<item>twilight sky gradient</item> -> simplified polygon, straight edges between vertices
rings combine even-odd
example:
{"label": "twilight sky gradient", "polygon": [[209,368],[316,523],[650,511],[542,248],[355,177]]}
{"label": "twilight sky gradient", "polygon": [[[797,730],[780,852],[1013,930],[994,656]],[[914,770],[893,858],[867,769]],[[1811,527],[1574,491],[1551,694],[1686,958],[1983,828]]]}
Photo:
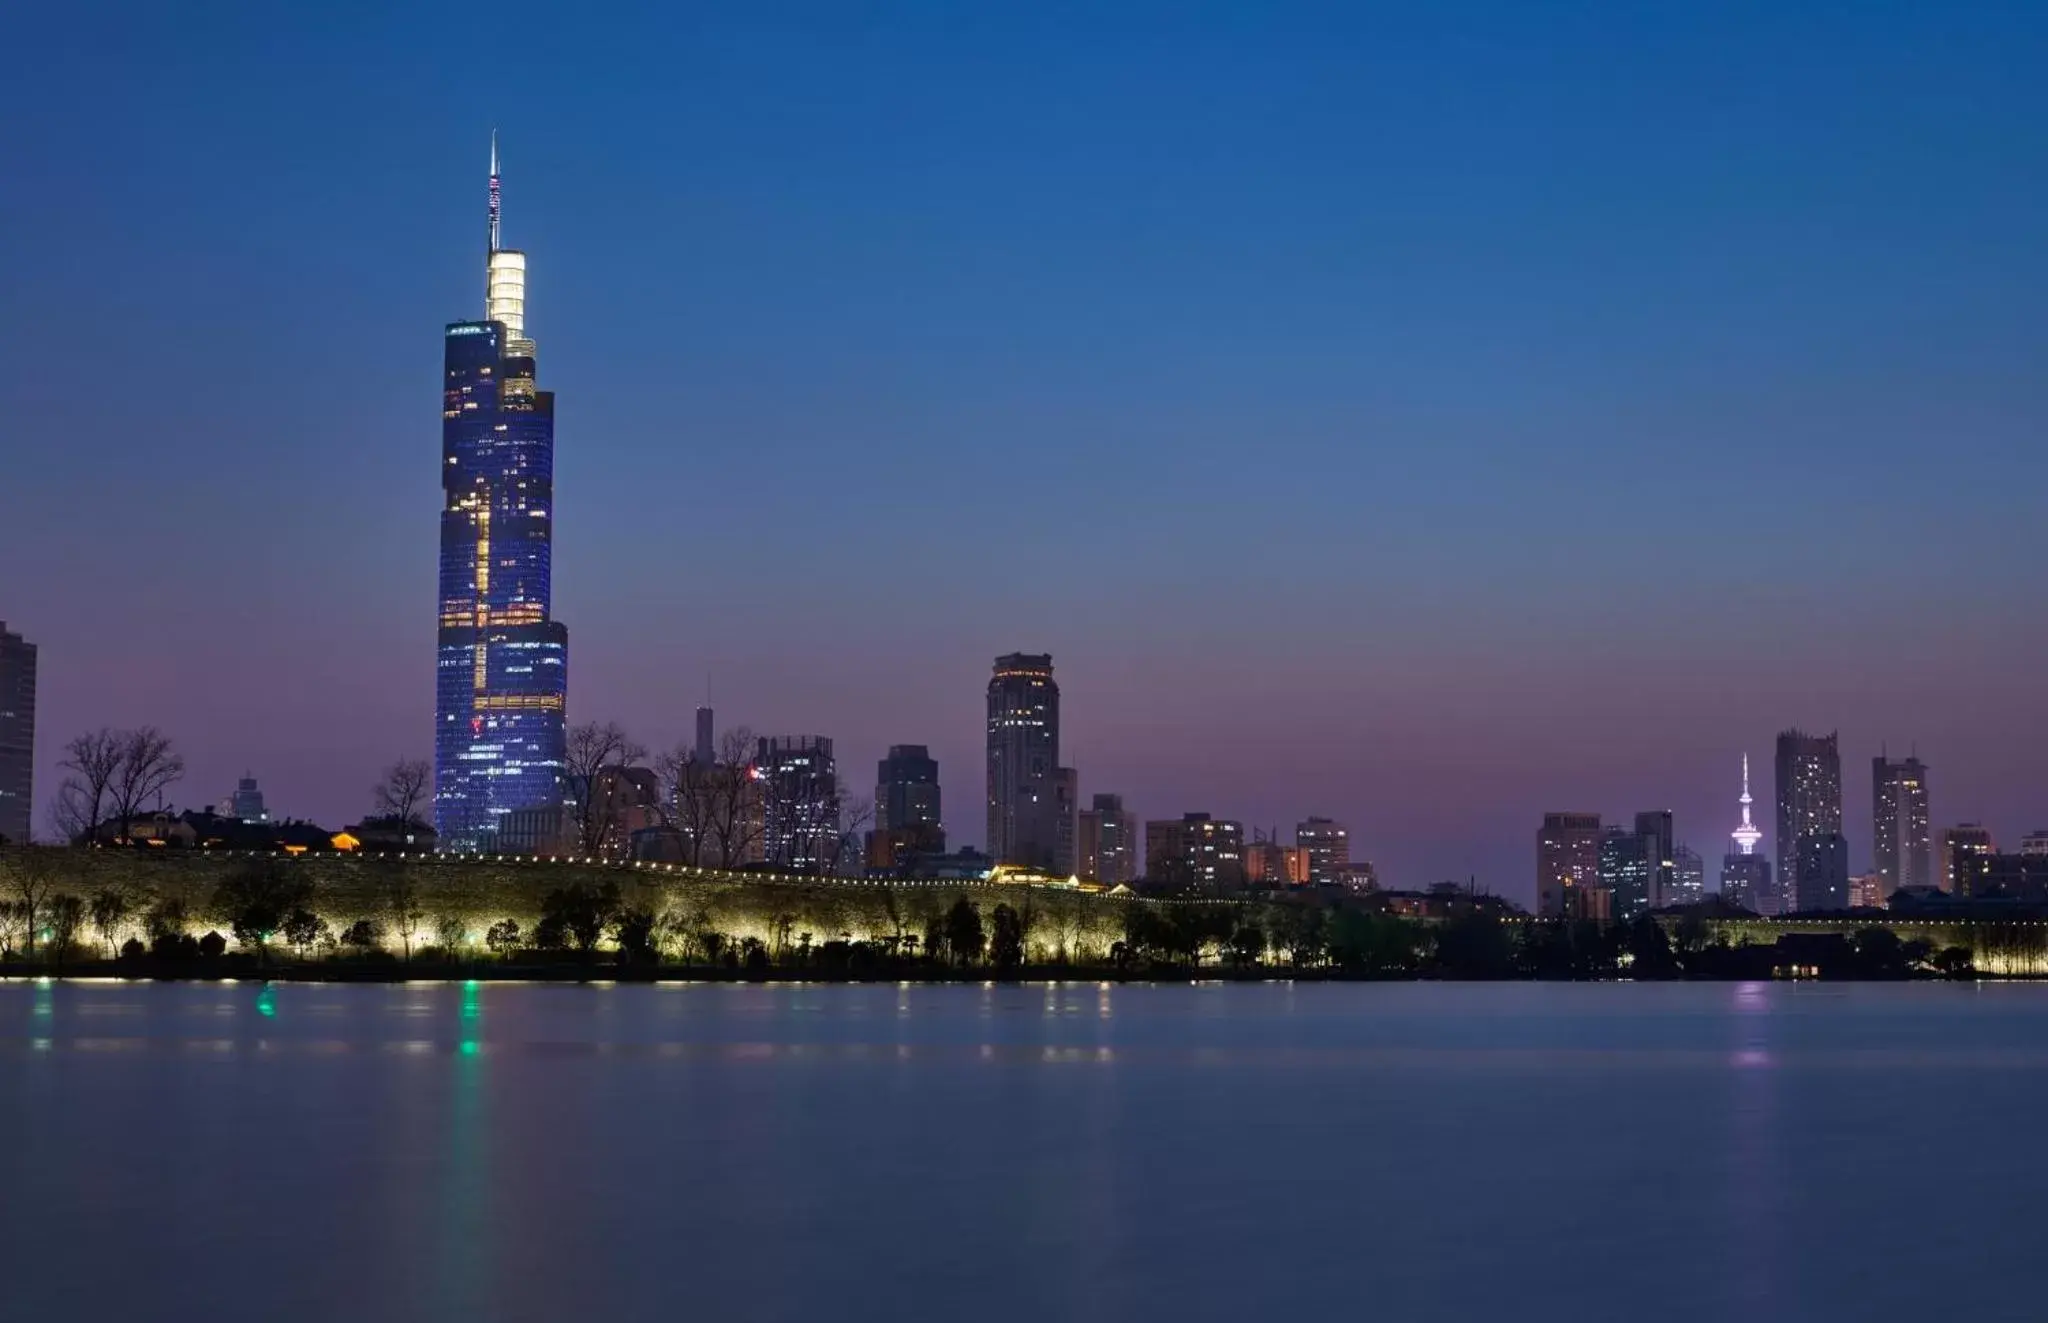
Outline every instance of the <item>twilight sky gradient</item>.
{"label": "twilight sky gradient", "polygon": [[982,686],[999,651],[1054,652],[1083,793],[1119,790],[1147,817],[1198,809],[1287,828],[1311,810],[1341,817],[1395,885],[1466,875],[1527,900],[1542,810],[1674,808],[1681,838],[1719,858],[1746,748],[1768,799],[1770,738],[1784,724],[1842,729],[1853,866],[1869,864],[1869,755],[1918,741],[1939,825],[1982,817],[2003,839],[2048,822],[2048,618],[2041,596],[2048,461],[2048,5],[2006,4],[882,4],[655,6],[634,15],[514,2],[479,6],[44,5],[13,20],[20,58],[0,86],[0,617],[42,646],[41,799],[67,736],[97,724],[160,723],[189,754],[181,804],[219,798],[248,766],[279,810],[338,824],[361,813],[379,766],[430,749],[441,324],[480,313],[486,136],[503,134],[507,244],[528,250],[542,382],[559,392],[556,613],[571,629],[571,719],[618,718],[657,745],[683,736],[708,674],[722,722],[833,736],[856,785],[890,741],[933,745],[956,841],[981,841]]}

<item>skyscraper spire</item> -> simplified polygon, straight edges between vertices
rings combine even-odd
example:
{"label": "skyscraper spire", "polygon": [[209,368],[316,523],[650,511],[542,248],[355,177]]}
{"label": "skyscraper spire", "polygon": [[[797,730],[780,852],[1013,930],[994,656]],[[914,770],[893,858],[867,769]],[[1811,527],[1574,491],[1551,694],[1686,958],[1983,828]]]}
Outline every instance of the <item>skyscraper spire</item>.
{"label": "skyscraper spire", "polygon": [[495,253],[500,249],[500,219],[501,205],[500,172],[496,134],[493,128],[491,136],[490,163],[488,181],[488,252]]}
{"label": "skyscraper spire", "polygon": [[1761,830],[1755,827],[1751,819],[1751,807],[1753,800],[1749,786],[1749,767],[1746,752],[1742,759],[1742,790],[1739,800],[1741,811],[1741,823],[1731,834],[1742,855],[1751,855],[1762,834]]}

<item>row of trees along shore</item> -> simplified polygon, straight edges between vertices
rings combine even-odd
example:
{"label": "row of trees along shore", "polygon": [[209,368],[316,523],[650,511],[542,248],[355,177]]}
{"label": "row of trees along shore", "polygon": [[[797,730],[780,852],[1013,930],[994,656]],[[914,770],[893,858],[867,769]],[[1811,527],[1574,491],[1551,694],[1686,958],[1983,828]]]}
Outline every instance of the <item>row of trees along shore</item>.
{"label": "row of trees along shore", "polygon": [[[508,918],[485,924],[438,909],[411,867],[384,869],[373,897],[323,895],[311,872],[291,860],[263,857],[235,860],[201,904],[141,886],[69,890],[61,850],[0,851],[0,961],[42,968],[107,964],[147,973],[360,965],[420,971],[437,967],[670,969],[719,975],[790,974],[812,977],[963,977],[1063,971],[1373,978],[1769,978],[1779,957],[1771,946],[1731,944],[1725,931],[1691,917],[1666,926],[1647,918],[1629,925],[1509,920],[1481,911],[1434,923],[1385,914],[1351,902],[1164,902],[1093,898],[1021,887],[1000,901],[862,887],[863,913],[838,931],[819,931],[821,911],[778,907],[782,893],[765,885],[742,906],[582,880],[544,892],[530,927]],[[1966,974],[1972,952],[1907,940],[1874,926],[1841,940],[1829,974],[1878,978]]]}
{"label": "row of trees along shore", "polygon": [[[630,846],[623,825],[630,807],[669,832],[682,862],[693,867],[736,869],[752,863],[829,874],[862,860],[862,832],[873,823],[873,800],[852,794],[842,777],[800,804],[769,804],[753,770],[759,742],[750,728],[730,728],[718,738],[707,762],[688,741],[655,755],[616,722],[590,722],[568,729],[563,783],[563,850],[586,857],[622,857]],[[171,738],[152,725],[131,729],[99,728],[76,736],[66,744],[59,764],[65,773],[47,815],[54,840],[79,847],[136,844],[136,825],[163,807],[167,793],[185,777],[185,762]],[[401,759],[389,766],[371,792],[369,821],[425,830],[431,797],[432,766],[423,759]],[[764,858],[764,851],[779,843],[792,858]],[[632,793],[643,782],[654,789],[641,798]]]}

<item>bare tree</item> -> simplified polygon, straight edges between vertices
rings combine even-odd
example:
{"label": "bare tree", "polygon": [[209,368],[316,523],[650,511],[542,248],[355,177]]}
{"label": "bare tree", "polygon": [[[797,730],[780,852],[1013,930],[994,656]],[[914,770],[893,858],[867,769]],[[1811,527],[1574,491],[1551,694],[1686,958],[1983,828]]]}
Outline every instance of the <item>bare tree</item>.
{"label": "bare tree", "polygon": [[382,906],[391,924],[391,928],[400,938],[405,959],[410,960],[414,939],[425,916],[413,871],[401,863],[386,870],[380,880],[379,889]]}
{"label": "bare tree", "polygon": [[132,822],[152,799],[159,799],[165,789],[182,778],[185,769],[182,757],[175,751],[169,738],[152,726],[143,726],[134,730],[117,733],[120,746],[119,766],[112,783],[112,820],[118,823],[120,837],[128,837]]}
{"label": "bare tree", "polygon": [[372,792],[377,814],[397,820],[403,826],[424,825],[420,810],[427,797],[432,775],[431,765],[424,759],[402,759],[385,770],[383,778]]}
{"label": "bare tree", "polygon": [[592,722],[573,727],[568,731],[564,773],[568,807],[582,854],[598,854],[606,833],[606,814],[599,809],[599,774],[608,769],[634,767],[647,757],[647,749],[635,741],[616,722],[600,724]]}
{"label": "bare tree", "polygon": [[59,764],[70,773],[61,784],[52,812],[54,823],[66,843],[95,843],[113,801],[113,790],[123,765],[125,741],[123,734],[104,727],[77,736],[65,746],[65,755]]}
{"label": "bare tree", "polygon": [[675,829],[682,841],[686,863],[699,867],[735,868],[757,859],[765,828],[766,790],[753,763],[757,740],[751,730],[739,726],[723,733],[710,764],[696,760],[691,745],[683,743],[657,761],[662,783],[660,808],[665,824]]}
{"label": "bare tree", "polygon": [[14,848],[0,853],[0,880],[4,880],[5,892],[11,898],[25,933],[25,950],[28,955],[34,955],[40,930],[48,916],[48,909],[56,897],[57,873],[52,853],[46,849]]}
{"label": "bare tree", "polygon": [[846,785],[841,780],[835,793],[839,822],[839,830],[828,859],[824,860],[822,872],[840,876],[865,872],[865,832],[875,821],[874,800],[863,797],[848,797]]}

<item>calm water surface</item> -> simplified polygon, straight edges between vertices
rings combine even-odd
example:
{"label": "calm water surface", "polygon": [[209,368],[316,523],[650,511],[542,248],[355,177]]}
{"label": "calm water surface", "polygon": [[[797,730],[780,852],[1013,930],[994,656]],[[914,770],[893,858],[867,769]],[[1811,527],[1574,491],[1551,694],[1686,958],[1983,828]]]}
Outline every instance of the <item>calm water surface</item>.
{"label": "calm water surface", "polygon": [[2048,1169],[2048,986],[1475,985],[1124,987],[213,985],[0,982],[0,1316],[240,1320],[899,1319],[1896,1320],[2048,1318],[2041,1200]]}

